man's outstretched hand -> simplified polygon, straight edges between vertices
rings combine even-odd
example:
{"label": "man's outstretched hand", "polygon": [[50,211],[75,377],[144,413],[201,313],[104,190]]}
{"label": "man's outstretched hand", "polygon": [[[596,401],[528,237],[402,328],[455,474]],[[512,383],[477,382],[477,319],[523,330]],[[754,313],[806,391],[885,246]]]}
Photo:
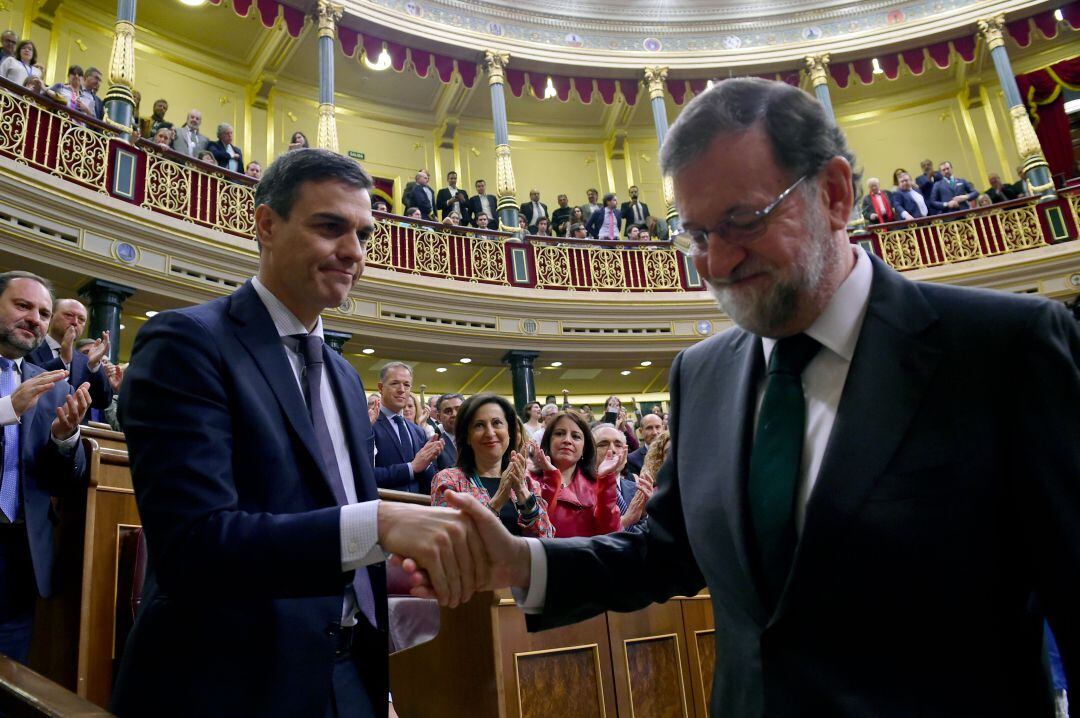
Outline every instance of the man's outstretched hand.
{"label": "man's outstretched hand", "polygon": [[[483,548],[483,560],[487,564],[484,569],[475,571],[479,581],[474,588],[478,591],[507,587],[528,587],[530,579],[531,563],[530,550],[525,539],[511,535],[493,513],[469,495],[447,490],[445,496],[448,504],[459,511],[476,533]],[[413,596],[439,599],[445,606],[439,576],[433,576],[421,558],[397,552],[393,559],[410,577],[412,585],[410,592]]]}

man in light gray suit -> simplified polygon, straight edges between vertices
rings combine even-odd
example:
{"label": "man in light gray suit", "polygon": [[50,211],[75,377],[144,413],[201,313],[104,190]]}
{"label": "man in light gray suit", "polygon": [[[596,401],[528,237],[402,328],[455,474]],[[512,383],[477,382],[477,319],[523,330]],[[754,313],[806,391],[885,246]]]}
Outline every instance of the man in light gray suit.
{"label": "man in light gray suit", "polygon": [[[663,172],[672,178],[695,267],[736,327],[681,352],[671,367],[671,449],[648,505],[648,529],[642,533],[541,541],[511,537],[471,496],[447,496],[480,526],[493,567],[492,584],[515,586],[532,630],[579,621],[605,610],[629,611],[708,587],[714,611],[716,651],[710,712],[715,716],[1053,716],[1054,708],[1042,659],[1043,617],[1054,631],[1070,685],[1080,685],[1080,331],[1064,305],[1041,298],[910,281],[849,241],[846,231],[858,181],[844,136],[812,96],[782,83],[746,78],[725,80],[691,101],[670,130],[661,154]],[[731,171],[748,169],[734,185]]]}
{"label": "man in light gray suit", "polygon": [[197,109],[191,109],[188,114],[185,124],[176,130],[176,136],[173,142],[173,149],[184,154],[194,158],[205,149],[210,140],[200,132],[202,117],[201,112]]}

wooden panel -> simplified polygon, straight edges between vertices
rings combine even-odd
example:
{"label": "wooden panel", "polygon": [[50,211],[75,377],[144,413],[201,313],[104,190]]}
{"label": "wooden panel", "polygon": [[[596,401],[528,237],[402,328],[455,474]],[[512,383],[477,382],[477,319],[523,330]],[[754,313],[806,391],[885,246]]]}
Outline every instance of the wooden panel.
{"label": "wooden panel", "polygon": [[123,433],[114,431],[104,425],[94,422],[89,426],[84,426],[80,429],[83,439],[93,439],[98,448],[124,451],[127,452],[126,439]]}
{"label": "wooden panel", "polygon": [[692,598],[678,599],[678,603],[681,605],[689,658],[689,675],[693,698],[692,701],[697,718],[708,718],[712,689],[712,680],[715,664],[715,627],[711,600],[706,594]]}
{"label": "wooden panel", "polygon": [[515,653],[515,659],[517,672],[516,680],[522,718],[542,718],[567,713],[571,706],[573,714],[579,718],[601,718],[605,715],[602,679],[598,643],[589,645],[555,649],[544,651]]}
{"label": "wooden panel", "polygon": [[[692,716],[690,686],[687,673],[688,660],[681,604],[675,600],[662,604],[655,604],[634,613],[608,613],[608,617],[615,683],[619,715],[624,717],[649,718],[653,716]],[[641,672],[647,670],[658,670],[665,666],[665,673],[651,675]],[[632,651],[639,665],[637,674],[631,662]],[[663,657],[664,652],[672,660],[671,671],[666,668],[668,659]],[[646,666],[651,660],[656,665]],[[637,712],[639,706],[644,712]]]}
{"label": "wooden panel", "polygon": [[631,695],[631,715],[635,718],[681,718],[687,714],[684,692],[685,681],[678,634],[630,640],[624,642]]}
{"label": "wooden panel", "polygon": [[84,700],[61,686],[5,656],[0,655],[0,715],[10,718],[105,718],[112,715],[105,710]]}

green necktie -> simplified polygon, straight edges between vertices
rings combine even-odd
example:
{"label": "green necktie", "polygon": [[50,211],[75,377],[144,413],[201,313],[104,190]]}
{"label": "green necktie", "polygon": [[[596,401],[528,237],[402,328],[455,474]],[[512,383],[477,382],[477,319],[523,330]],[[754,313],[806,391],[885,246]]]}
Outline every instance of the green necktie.
{"label": "green necktie", "polygon": [[748,487],[752,523],[763,579],[763,597],[770,609],[775,607],[791,568],[796,542],[794,514],[796,493],[800,468],[806,416],[806,407],[801,380],[802,371],[820,348],[820,344],[804,333],[778,340],[772,352],[767,373],[767,384],[761,407],[751,456]]}

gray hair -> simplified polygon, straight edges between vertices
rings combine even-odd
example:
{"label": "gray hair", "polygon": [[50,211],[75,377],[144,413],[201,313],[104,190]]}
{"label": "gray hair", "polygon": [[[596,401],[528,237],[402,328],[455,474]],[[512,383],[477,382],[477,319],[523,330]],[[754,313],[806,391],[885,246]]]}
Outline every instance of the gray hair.
{"label": "gray hair", "polygon": [[411,367],[406,363],[399,361],[394,361],[384,365],[380,371],[379,378],[380,382],[384,382],[390,372],[396,369],[402,368],[409,372],[411,377],[413,373]]}
{"label": "gray hair", "polygon": [[438,397],[435,407],[441,412],[442,402],[454,399],[459,399],[464,401],[464,396],[460,393],[447,393]]}
{"label": "gray hair", "polygon": [[547,404],[542,407],[541,412],[541,416],[543,416],[545,412],[548,412],[548,415],[552,415],[559,412],[559,407],[555,404]]}
{"label": "gray hair", "polygon": [[228,131],[233,131],[233,127],[227,123],[220,123],[217,127],[217,135],[219,139],[222,134]]}
{"label": "gray hair", "polygon": [[[667,176],[674,176],[701,157],[716,138],[722,135],[741,133],[760,123],[766,131],[777,164],[790,172],[793,178],[817,175],[834,156],[844,157],[854,169],[855,157],[848,147],[843,133],[827,115],[821,103],[807,93],[785,83],[757,78],[732,78],[715,83],[713,87],[693,99],[674,122],[665,139],[660,155],[662,172]],[[853,190],[858,194],[860,174],[853,169]]]}

